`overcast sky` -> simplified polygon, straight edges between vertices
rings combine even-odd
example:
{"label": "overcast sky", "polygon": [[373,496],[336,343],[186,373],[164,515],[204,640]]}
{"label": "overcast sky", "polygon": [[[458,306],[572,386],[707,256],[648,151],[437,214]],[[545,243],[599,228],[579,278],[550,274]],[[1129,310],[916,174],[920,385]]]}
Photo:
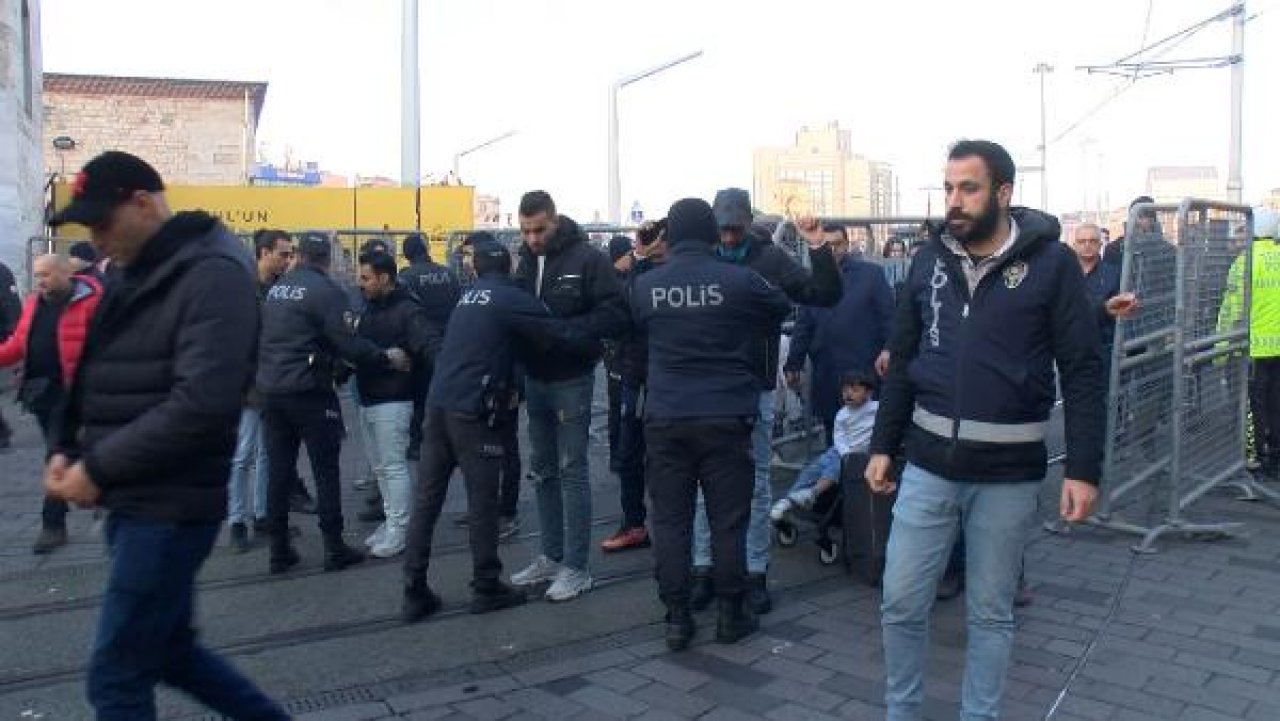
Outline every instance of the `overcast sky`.
{"label": "overcast sky", "polygon": [[[512,129],[517,136],[462,160],[462,178],[500,196],[509,212],[523,190],[538,187],[551,191],[565,212],[585,220],[607,212],[607,97],[613,79],[697,49],[704,57],[623,90],[621,120],[624,212],[637,199],[651,217],[685,194],[709,197],[721,186],[751,187],[752,149],[790,143],[798,126],[836,121],[852,131],[855,151],[892,164],[899,175],[903,211],[924,211],[926,186],[939,186],[946,145],[958,137],[985,137],[1005,144],[1020,164],[1038,165],[1040,114],[1038,77],[1030,71],[1042,59],[1057,69],[1048,78],[1048,131],[1051,141],[1124,82],[1075,69],[1077,65],[1110,63],[1165,36],[1227,8],[1231,0],[901,0],[890,3],[859,0],[420,0],[423,173],[447,173],[455,152]],[[259,137],[280,157],[285,146],[335,172],[399,176],[400,0],[43,0],[43,62],[47,71],[269,81]],[[1100,192],[1116,207],[1143,191],[1148,165],[1216,164],[1225,186],[1229,127],[1229,69],[1185,71],[1138,82],[1049,148],[1050,210],[1060,212],[1097,204]],[[1244,192],[1249,202],[1280,186],[1280,97],[1273,81],[1280,69],[1280,0],[1250,0],[1246,41]],[[1227,55],[1230,51],[1231,23],[1219,21],[1163,59]],[[1025,178],[1022,201],[1039,205],[1038,178]]]}

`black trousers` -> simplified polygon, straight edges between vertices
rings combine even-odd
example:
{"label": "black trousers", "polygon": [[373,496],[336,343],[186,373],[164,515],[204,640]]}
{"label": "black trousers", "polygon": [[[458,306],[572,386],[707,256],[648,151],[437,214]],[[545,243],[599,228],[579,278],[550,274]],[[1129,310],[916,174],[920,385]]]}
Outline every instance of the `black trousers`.
{"label": "black trousers", "polygon": [[498,554],[499,488],[505,452],[503,423],[494,428],[477,416],[452,412],[429,406],[426,410],[423,457],[420,463],[410,520],[404,565],[406,576],[415,577],[426,574],[429,565],[433,535],[446,497],[449,481],[455,468],[460,467],[464,478],[469,514],[469,536],[475,579],[497,579],[503,569]]}
{"label": "black trousers", "polygon": [[688,604],[692,584],[691,541],[697,488],[701,487],[705,499],[711,535],[716,591],[721,596],[740,596],[746,589],[745,541],[754,486],[754,469],[751,440],[754,417],[646,422],[645,430],[649,492],[652,506],[652,528],[660,599],[668,605]]}
{"label": "black trousers", "polygon": [[[34,397],[25,401],[27,410],[35,416],[45,442],[46,449],[48,449],[53,431],[52,424],[60,411],[65,397],[63,386],[59,383],[49,383]],[[49,529],[65,528],[69,506],[66,501],[46,495],[42,503],[42,527]]]}
{"label": "black trousers", "polygon": [[641,416],[641,402],[644,387],[624,381],[621,393],[619,436],[615,455],[620,487],[620,500],[624,527],[629,528],[644,526],[647,514],[645,499],[645,441],[644,422]]}
{"label": "black trousers", "polygon": [[409,450],[411,458],[420,454],[423,440],[423,425],[425,417],[425,402],[429,389],[432,375],[428,373],[419,373],[417,380],[417,393],[414,399],[409,431]]}
{"label": "black trousers", "polygon": [[515,518],[518,513],[522,467],[518,435],[519,421],[519,408],[514,408],[510,412],[497,429],[501,434],[504,451],[499,487],[499,516],[505,518]]}
{"label": "black trousers", "polygon": [[267,449],[269,471],[267,509],[270,533],[274,539],[287,539],[289,499],[297,477],[296,464],[300,445],[305,444],[313,473],[316,490],[316,506],[320,529],[327,538],[341,536],[343,526],[339,481],[339,461],[344,429],[338,397],[332,390],[313,393],[262,395],[262,418],[264,439]]}
{"label": "black trousers", "polygon": [[1249,397],[1254,435],[1255,450],[1259,461],[1273,471],[1280,462],[1280,358],[1253,358],[1249,390]]}
{"label": "black trousers", "polygon": [[621,430],[622,378],[606,368],[606,387],[608,407],[607,416],[607,431],[610,465],[610,470],[616,473],[619,472],[619,461],[618,454]]}

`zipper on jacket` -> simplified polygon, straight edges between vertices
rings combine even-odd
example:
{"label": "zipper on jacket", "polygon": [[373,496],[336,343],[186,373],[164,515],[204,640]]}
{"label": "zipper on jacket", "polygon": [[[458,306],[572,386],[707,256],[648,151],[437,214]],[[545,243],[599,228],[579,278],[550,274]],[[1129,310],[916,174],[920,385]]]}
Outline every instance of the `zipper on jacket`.
{"label": "zipper on jacket", "polygon": [[[960,414],[960,399],[962,371],[962,364],[967,331],[967,320],[972,300],[969,291],[967,277],[962,269],[952,265],[949,269],[952,283],[959,281],[957,286],[963,303],[959,321],[957,325],[957,342],[955,347],[953,384],[952,429],[950,442],[946,453],[945,464],[949,477],[954,476],[955,455],[959,440]],[[957,258],[953,262],[957,265],[963,261]]]}

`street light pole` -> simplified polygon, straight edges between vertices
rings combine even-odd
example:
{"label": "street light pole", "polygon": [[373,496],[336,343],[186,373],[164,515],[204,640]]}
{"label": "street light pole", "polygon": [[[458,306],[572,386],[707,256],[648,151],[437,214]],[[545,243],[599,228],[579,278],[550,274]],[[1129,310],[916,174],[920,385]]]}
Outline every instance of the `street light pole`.
{"label": "street light pole", "polygon": [[1244,2],[1240,2],[1231,9],[1234,14],[1233,22],[1232,49],[1230,58],[1231,66],[1231,121],[1227,191],[1228,202],[1240,204],[1242,196],[1242,98],[1244,79],[1244,33],[1246,18]]}
{"label": "street light pole", "polygon": [[453,177],[460,182],[460,175],[459,171],[460,163],[460,159],[465,156],[486,148],[516,135],[517,131],[513,129],[501,135],[494,137],[467,149],[461,151],[455,154],[453,160]]}
{"label": "street light pole", "polygon": [[401,183],[405,186],[418,186],[421,180],[420,165],[421,124],[418,49],[418,0],[403,0],[402,10],[401,127]]}
{"label": "street light pole", "polygon": [[621,192],[620,169],[618,93],[622,88],[697,58],[704,54],[699,50],[616,80],[609,87],[609,139],[608,158],[609,164],[608,205],[610,222],[616,225],[621,223]]}
{"label": "street light pole", "polygon": [[1047,121],[1045,88],[1046,76],[1054,70],[1047,62],[1040,62],[1033,68],[1033,72],[1040,76],[1040,126],[1041,140],[1040,144],[1041,202],[1041,210],[1048,212],[1047,156]]}

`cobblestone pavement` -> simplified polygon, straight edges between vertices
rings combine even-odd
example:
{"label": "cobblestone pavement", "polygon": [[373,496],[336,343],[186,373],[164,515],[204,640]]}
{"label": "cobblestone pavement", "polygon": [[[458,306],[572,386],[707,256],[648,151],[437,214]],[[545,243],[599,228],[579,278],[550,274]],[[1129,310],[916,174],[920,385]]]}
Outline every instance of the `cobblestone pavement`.
{"label": "cobblestone pavement", "polygon": [[[464,613],[469,566],[460,530],[443,528],[433,582],[447,602],[440,618],[407,628],[395,621],[400,578],[394,562],[372,562],[336,576],[317,572],[318,535],[309,518],[298,515],[305,564],[298,573],[268,578],[261,549],[238,557],[221,548],[211,557],[201,581],[201,619],[205,642],[222,651],[305,721],[369,721],[377,719],[770,719],[774,721],[882,718],[883,670],[876,591],[819,562],[811,543],[776,550],[771,578],[777,602],[758,635],[736,646],[709,642],[714,614],[700,614],[699,642],[689,651],[671,655],[664,648],[647,552],[592,557],[600,588],[570,604],[538,603],[477,619]],[[1133,538],[1087,527],[1062,535],[1037,533],[1026,555],[1036,602],[1020,612],[1003,719],[1042,720],[1057,699],[1056,721],[1278,721],[1280,708],[1280,509],[1238,501],[1224,491],[1192,506],[1191,517],[1245,522],[1240,536],[1216,541],[1167,540],[1155,556],[1132,555]],[[39,521],[34,478],[41,459],[32,423],[22,420],[16,450],[0,457],[0,539],[0,719],[88,719],[83,699],[83,664],[102,583],[102,551],[88,513],[73,513],[72,545],[39,560],[28,549]],[[956,719],[963,653],[963,600],[940,603],[935,614],[926,718]],[[597,445],[593,458],[598,540],[616,524],[616,487]],[[503,552],[510,568],[522,563],[536,550],[530,488],[525,492],[523,536]],[[162,714],[169,719],[214,719],[175,693],[160,692]],[[357,451],[344,453],[344,479],[361,475]],[[346,482],[349,518],[359,500]],[[451,496],[448,510],[460,510],[461,498]]]}

